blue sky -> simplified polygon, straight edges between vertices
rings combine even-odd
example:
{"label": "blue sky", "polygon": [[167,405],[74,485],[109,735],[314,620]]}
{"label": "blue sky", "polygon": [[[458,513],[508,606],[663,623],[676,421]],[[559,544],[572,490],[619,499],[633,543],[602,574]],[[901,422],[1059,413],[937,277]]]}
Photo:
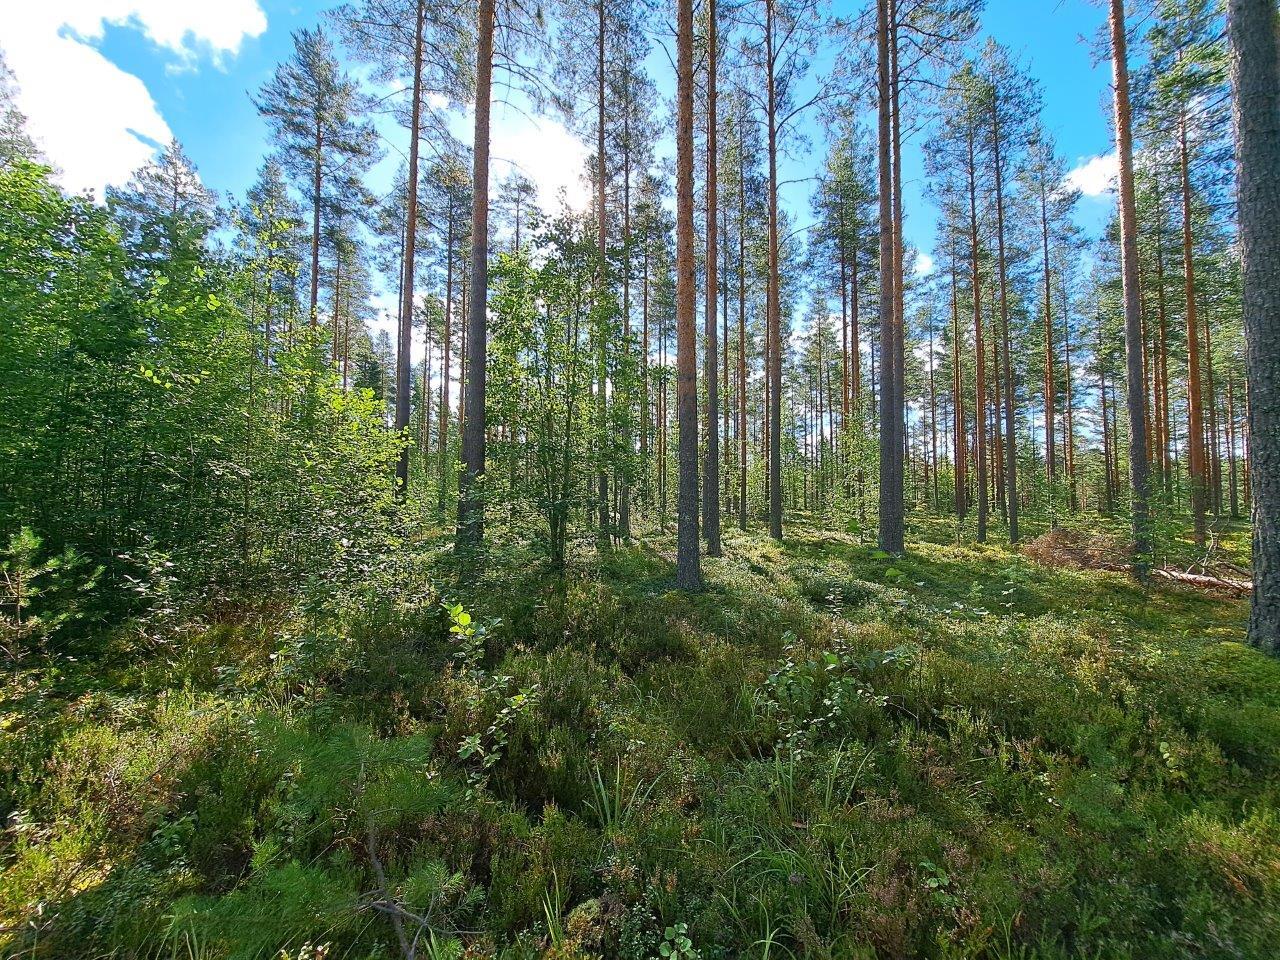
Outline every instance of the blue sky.
{"label": "blue sky", "polygon": [[[311,0],[42,0],[36,4],[6,2],[0,14],[0,44],[21,88],[20,103],[70,189],[87,189],[120,182],[149,154],[151,143],[175,135],[184,145],[207,185],[218,192],[243,193],[268,150],[267,131],[248,98],[291,51],[290,31],[315,24],[328,4]],[[1046,122],[1075,171],[1072,179],[1085,190],[1078,215],[1082,225],[1096,235],[1112,204],[1106,189],[1111,165],[1107,62],[1094,65],[1090,42],[1102,21],[1102,11],[1088,0],[989,0],[983,30],[1010,48],[1042,84]],[[586,151],[554,120],[539,120],[536,131],[522,116],[498,111],[495,130],[495,175],[513,159],[542,186],[545,203],[562,187],[578,198],[584,194],[575,179]],[[927,252],[932,242],[933,213],[924,197],[919,142],[907,144],[904,172],[908,240]],[[809,184],[791,186],[783,197],[802,221],[807,216]],[[818,160],[792,157],[783,178],[803,177]],[[467,130],[466,118],[458,118],[458,132]]]}

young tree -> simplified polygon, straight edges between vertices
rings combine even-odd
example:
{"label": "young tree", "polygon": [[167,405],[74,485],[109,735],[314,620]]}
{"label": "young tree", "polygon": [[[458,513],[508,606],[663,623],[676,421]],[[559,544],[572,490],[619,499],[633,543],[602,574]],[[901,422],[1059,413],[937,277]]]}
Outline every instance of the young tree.
{"label": "young tree", "polygon": [[177,141],[171,141],[157,157],[136,171],[124,188],[107,188],[107,204],[117,222],[124,228],[126,245],[132,250],[140,263],[162,274],[171,282],[183,283],[190,280],[192,270],[204,259],[206,241],[216,222],[215,197],[203,184],[193,165]]}

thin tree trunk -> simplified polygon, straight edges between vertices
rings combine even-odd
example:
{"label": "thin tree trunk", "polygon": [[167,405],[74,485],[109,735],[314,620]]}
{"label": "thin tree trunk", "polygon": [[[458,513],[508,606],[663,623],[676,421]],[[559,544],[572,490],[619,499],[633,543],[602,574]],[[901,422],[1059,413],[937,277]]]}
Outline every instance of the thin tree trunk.
{"label": "thin tree trunk", "polygon": [[[411,112],[408,168],[401,314],[399,323],[396,379],[395,430],[399,433],[408,429],[410,410],[411,348],[412,337],[416,248],[419,145],[422,87],[422,44],[425,13],[425,0],[416,3],[413,59],[414,65]],[[402,498],[408,492],[409,446],[402,442],[396,469],[397,493]]]}
{"label": "thin tree trunk", "polygon": [[1147,502],[1149,466],[1147,451],[1145,400],[1143,388],[1142,325],[1138,271],[1137,225],[1133,170],[1133,151],[1131,135],[1127,49],[1123,0],[1111,0],[1109,13],[1113,68],[1115,123],[1119,165],[1120,220],[1122,276],[1124,303],[1127,380],[1127,400],[1130,423],[1130,493],[1134,548],[1133,573],[1144,582],[1149,569],[1150,539]]}
{"label": "thin tree trunk", "polygon": [[776,101],[774,31],[774,0],[765,0],[766,13],[767,111],[768,140],[769,274],[767,305],[767,329],[768,351],[767,379],[769,386],[768,420],[769,430],[768,466],[769,488],[769,524],[771,537],[776,540],[782,539],[781,435],[781,404],[782,380],[778,197],[777,148],[777,108]]}
{"label": "thin tree trunk", "polygon": [[953,442],[953,469],[954,507],[957,518],[963,519],[967,512],[967,465],[966,434],[964,416],[963,372],[961,361],[961,348],[962,344],[959,317],[958,286],[958,253],[953,249],[951,259],[952,358]]}
{"label": "thin tree trunk", "polygon": [[706,244],[705,265],[704,352],[706,403],[702,504],[703,534],[706,540],[708,556],[717,557],[721,555],[720,504],[720,475],[717,318],[717,104],[717,62],[716,7],[715,0],[708,0],[707,77]]}
{"label": "thin tree trunk", "polygon": [[974,132],[971,126],[968,135],[968,174],[970,217],[970,250],[975,348],[975,416],[977,487],[977,522],[976,535],[978,542],[985,542],[989,509],[988,494],[988,467],[986,446],[987,424],[986,360],[981,305],[981,291],[978,234],[976,167]]}
{"label": "thin tree trunk", "polygon": [[880,317],[881,367],[879,443],[880,461],[879,521],[878,542],[881,549],[895,553],[903,550],[901,469],[902,453],[900,439],[893,425],[902,417],[894,385],[896,318],[896,235],[894,223],[891,102],[892,96],[890,57],[890,0],[877,0],[878,99],[878,155],[880,234]]}
{"label": "thin tree trunk", "polygon": [[693,186],[693,21],[692,0],[678,0],[677,65],[677,204],[676,259],[677,281],[676,299],[677,319],[677,398],[679,429],[679,479],[676,583],[681,590],[700,590],[702,586],[699,551],[698,482],[698,423],[696,369],[696,330]]}
{"label": "thin tree trunk", "polygon": [[1055,425],[1055,369],[1053,349],[1053,326],[1051,298],[1051,275],[1046,187],[1042,182],[1040,192],[1044,303],[1044,373],[1043,378],[1045,455],[1046,479],[1049,485],[1050,511],[1052,518],[1052,486],[1056,479]]}
{"label": "thin tree trunk", "polygon": [[321,207],[322,203],[322,173],[323,141],[321,119],[318,112],[315,118],[313,147],[314,151],[313,174],[311,260],[309,317],[313,331],[318,323],[318,301],[320,264],[319,260]]}
{"label": "thin tree trunk", "polygon": [[[631,355],[631,264],[632,250],[630,190],[631,186],[631,138],[630,121],[633,102],[631,87],[631,68],[628,60],[625,76],[625,101],[623,105],[623,212],[622,235],[623,246],[622,269],[622,310],[623,332],[622,349],[625,357],[629,362]],[[626,456],[614,479],[617,492],[620,536],[629,541],[631,535],[631,466],[627,463],[634,448],[631,430],[634,405],[631,391],[632,383],[628,372],[623,385],[625,415],[622,419],[622,445]]]}
{"label": "thin tree trunk", "polygon": [[1018,536],[1017,461],[1015,427],[1015,386],[1013,380],[1010,344],[1004,202],[1004,172],[997,95],[993,89],[992,109],[993,151],[997,229],[997,264],[1000,296],[1001,336],[1003,347],[1003,375],[1005,383],[1005,395],[1004,412],[1007,449],[1005,453],[1007,517],[1010,543],[1017,544]]}
{"label": "thin tree trunk", "polygon": [[[597,306],[604,295],[607,247],[606,168],[605,153],[605,0],[596,0],[597,18],[597,165],[596,173],[597,231]],[[600,450],[601,454],[597,477],[598,532],[601,543],[607,543],[611,536],[611,525],[608,474],[606,466],[610,432],[608,428],[608,397],[607,338],[603,329],[597,329],[598,359],[597,410]],[[598,316],[597,324],[604,322]]]}
{"label": "thin tree trunk", "polygon": [[1234,372],[1229,371],[1227,385],[1227,428],[1228,450],[1229,480],[1229,508],[1231,519],[1239,519],[1239,508],[1237,458],[1236,417],[1234,395]]}
{"label": "thin tree trunk", "polygon": [[739,126],[738,217],[738,419],[737,425],[739,460],[739,528],[745,531],[747,524],[748,498],[747,378],[746,337],[746,260],[745,256],[746,214],[745,183],[745,139]]}
{"label": "thin tree trunk", "polygon": [[483,540],[484,506],[481,484],[485,470],[486,450],[487,275],[491,90],[495,21],[494,0],[479,0],[475,115],[473,161],[473,207],[471,231],[471,286],[468,322],[467,367],[464,385],[465,412],[462,427],[462,472],[460,478],[458,545],[460,549],[477,548]]}
{"label": "thin tree trunk", "polygon": [[452,327],[452,313],[454,266],[455,218],[453,201],[449,199],[446,253],[446,285],[443,322],[441,380],[441,394],[437,442],[439,487],[438,491],[440,510],[444,511],[446,500],[449,440]]}
{"label": "thin tree trunk", "polygon": [[1062,304],[1065,390],[1064,397],[1064,449],[1065,471],[1068,487],[1068,510],[1073,512],[1078,508],[1075,469],[1073,377],[1072,366],[1070,312],[1068,308],[1066,279],[1065,275],[1062,279],[1063,300]]}
{"label": "thin tree trunk", "polygon": [[1206,487],[1202,386],[1199,351],[1200,341],[1195,283],[1189,157],[1185,109],[1179,117],[1179,160],[1181,181],[1183,262],[1185,283],[1187,354],[1188,453],[1190,492],[1194,537],[1197,547],[1204,548],[1206,540]]}

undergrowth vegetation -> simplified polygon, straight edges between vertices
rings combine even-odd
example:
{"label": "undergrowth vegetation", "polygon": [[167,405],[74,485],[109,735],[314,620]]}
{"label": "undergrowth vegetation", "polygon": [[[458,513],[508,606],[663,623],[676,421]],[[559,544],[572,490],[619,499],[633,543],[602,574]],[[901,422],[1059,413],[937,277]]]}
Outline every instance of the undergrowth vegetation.
{"label": "undergrowth vegetation", "polygon": [[551,576],[507,550],[464,578],[429,538],[380,574],[389,582],[338,602],[231,617],[176,617],[165,632],[127,625],[94,635],[92,659],[72,645],[31,654],[5,676],[0,733],[4,813],[0,914],[5,955],[38,958],[578,958],[735,957],[1266,958],[1280,951],[1280,664],[1241,644],[1244,604],[1167,586],[1145,593],[1120,574],[1040,566],[1003,547],[921,543],[894,559],[848,537],[797,528],[785,544],[731,532],[723,559],[707,560],[708,591],[691,596],[672,590],[668,540],[656,535],[604,554],[572,550],[567,574]]}

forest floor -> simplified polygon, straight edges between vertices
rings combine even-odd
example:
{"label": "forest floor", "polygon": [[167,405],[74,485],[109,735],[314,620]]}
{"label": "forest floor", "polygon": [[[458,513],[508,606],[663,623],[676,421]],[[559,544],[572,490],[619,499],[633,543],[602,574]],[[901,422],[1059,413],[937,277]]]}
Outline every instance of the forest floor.
{"label": "forest floor", "polygon": [[584,541],[563,578],[510,549],[446,593],[452,612],[429,584],[459,584],[444,539],[421,544],[397,588],[329,610],[241,614],[156,632],[125,624],[87,652],[29,657],[5,675],[0,712],[0,769],[7,822],[0,862],[0,955],[40,957],[272,958],[517,957],[581,958],[728,957],[1270,958],[1280,954],[1280,665],[1242,644],[1247,602],[1165,583],[1144,591],[1122,573],[1039,564],[1006,546],[955,545],[940,526],[894,559],[852,536],[793,524],[784,543],[727,529],[724,558],[705,560],[706,592],[688,596],[672,590],[672,538],[656,533],[598,556]]}

